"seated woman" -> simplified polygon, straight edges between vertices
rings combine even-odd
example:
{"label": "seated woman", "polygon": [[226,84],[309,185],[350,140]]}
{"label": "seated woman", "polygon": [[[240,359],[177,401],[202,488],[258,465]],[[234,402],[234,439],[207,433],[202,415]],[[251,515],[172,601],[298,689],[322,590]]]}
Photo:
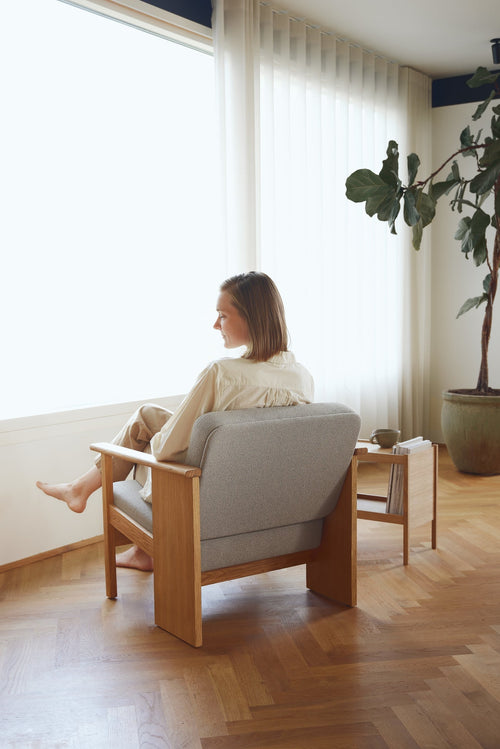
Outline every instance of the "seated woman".
{"label": "seated woman", "polygon": [[[247,347],[241,358],[225,358],[212,362],[200,374],[192,389],[173,413],[157,405],[145,404],[136,411],[112,441],[116,444],[142,451],[150,449],[154,457],[161,461],[184,462],[193,425],[198,417],[207,412],[261,407],[288,406],[312,402],[314,389],[312,377],[288,349],[288,337],[282,299],[273,281],[264,273],[250,272],[229,278],[221,285],[217,305],[217,318],[213,328],[220,331],[226,348]],[[94,466],[70,483],[52,484],[37,481],[37,486],[46,494],[65,502],[72,511],[80,513],[85,510],[89,496],[102,486],[99,456]],[[144,570],[153,570],[153,559],[135,545],[117,556],[117,565]],[[124,480],[130,472],[130,463],[113,457],[114,481]],[[144,501],[151,501],[149,479],[141,492]]]}

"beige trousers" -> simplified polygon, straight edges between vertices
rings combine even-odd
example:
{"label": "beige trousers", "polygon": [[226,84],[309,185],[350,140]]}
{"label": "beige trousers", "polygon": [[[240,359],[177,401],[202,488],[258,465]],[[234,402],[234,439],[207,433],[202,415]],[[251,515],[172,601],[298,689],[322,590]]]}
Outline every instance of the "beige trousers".
{"label": "beige trousers", "polygon": [[[151,439],[161,429],[171,416],[172,412],[160,406],[150,403],[146,403],[139,407],[111,442],[115,444],[143,452],[148,450]],[[129,462],[119,458],[113,457],[113,481],[125,480],[130,472],[132,467]],[[98,456],[95,462],[96,466],[100,469],[102,457]]]}

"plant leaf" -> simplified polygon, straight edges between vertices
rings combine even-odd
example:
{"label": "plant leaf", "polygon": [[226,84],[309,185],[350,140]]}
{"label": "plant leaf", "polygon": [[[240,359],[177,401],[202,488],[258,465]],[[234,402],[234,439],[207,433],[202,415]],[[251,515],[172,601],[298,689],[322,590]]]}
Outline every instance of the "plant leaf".
{"label": "plant leaf", "polygon": [[480,209],[477,209],[471,219],[470,229],[474,239],[484,237],[486,230],[489,225],[490,221],[489,215]]}
{"label": "plant leaf", "polygon": [[471,219],[470,217],[463,217],[460,221],[456,232],[454,236],[455,239],[460,240],[464,239],[469,230]]}
{"label": "plant leaf", "polygon": [[486,193],[492,188],[500,174],[500,159],[498,159],[485,169],[474,177],[470,183],[469,187],[471,192],[480,195]]}
{"label": "plant leaf", "polygon": [[472,116],[472,121],[476,121],[481,118],[483,114],[492,100],[496,95],[496,91],[493,89],[487,99],[478,106],[476,110]]}
{"label": "plant leaf", "polygon": [[[500,116],[498,117],[492,117],[491,124],[491,129],[493,137],[496,139],[500,138]],[[500,107],[496,107],[493,111],[500,115]]]}
{"label": "plant leaf", "polygon": [[408,186],[413,185],[421,162],[417,154],[413,153],[407,157],[408,175]]}
{"label": "plant leaf", "polygon": [[465,255],[467,259],[469,254],[473,249],[471,241],[470,230],[471,218],[467,216],[461,219],[456,232],[454,238],[461,241],[461,250]]}
{"label": "plant leaf", "polygon": [[477,209],[472,217],[465,217],[460,220],[454,239],[461,240],[461,251],[468,257],[472,251],[475,265],[481,265],[487,259],[486,230],[490,222],[489,216],[480,209]]}
{"label": "plant leaf", "polygon": [[461,179],[458,164],[455,160],[452,164],[452,169],[449,176],[447,177],[447,181],[449,181],[453,178],[456,182],[460,182]]}
{"label": "plant leaf", "polygon": [[381,201],[390,193],[394,192],[381,177],[370,170],[366,169],[361,169],[352,173],[346,180],[346,194],[347,198],[354,202],[362,202],[371,198],[380,197]]}
{"label": "plant leaf", "polygon": [[490,287],[491,281],[491,273],[488,273],[484,279],[483,282],[483,289],[486,294],[489,294]]}
{"label": "plant leaf", "polygon": [[[461,132],[460,139],[460,143],[462,148],[468,148],[474,145],[474,142],[470,130],[470,126],[468,126]],[[463,153],[463,156],[473,155],[469,152]]]}
{"label": "plant leaf", "polygon": [[405,223],[409,226],[415,226],[420,219],[420,215],[416,207],[416,193],[414,189],[407,189],[404,194],[404,217]]}
{"label": "plant leaf", "polygon": [[453,177],[446,180],[430,185],[429,190],[429,194],[435,202],[436,201],[445,194],[449,193],[459,182]]}
{"label": "plant leaf", "polygon": [[379,211],[378,216],[379,220],[387,220],[389,225],[390,230],[392,234],[396,234],[395,222],[400,210],[400,199],[394,199],[390,207],[387,212],[387,216],[382,217]]}
{"label": "plant leaf", "polygon": [[367,201],[365,210],[368,215],[372,216],[376,214],[379,220],[383,221],[387,221],[392,212],[392,207],[394,202],[400,203],[396,197],[395,199],[394,191],[389,188],[389,192],[382,197],[382,199],[378,198],[373,198]]}
{"label": "plant leaf", "polygon": [[483,67],[478,67],[475,72],[473,76],[467,81],[467,85],[471,88],[476,88],[488,84],[493,84],[497,80],[499,73],[491,73],[487,68]]}
{"label": "plant leaf", "polygon": [[367,198],[365,208],[366,213],[371,217],[376,214],[382,202],[388,197],[386,193],[381,190],[378,192],[373,194],[371,197]]}
{"label": "plant leaf", "polygon": [[468,299],[461,307],[456,317],[457,318],[464,314],[466,312],[474,308],[479,307],[482,303],[487,301],[487,294],[482,294],[484,295]]}
{"label": "plant leaf", "polygon": [[420,249],[423,232],[422,220],[419,220],[412,228],[412,243],[415,250],[419,250]]}
{"label": "plant leaf", "polygon": [[386,153],[387,157],[383,162],[382,168],[379,175],[385,183],[397,189],[401,186],[401,183],[398,176],[399,172],[399,154],[397,141],[389,141]]}
{"label": "plant leaf", "polygon": [[418,194],[416,205],[417,210],[422,220],[422,225],[424,227],[431,223],[435,215],[436,202],[432,197],[421,190]]}
{"label": "plant leaf", "polygon": [[473,256],[474,263],[477,267],[482,264],[486,261],[487,257],[487,246],[485,237],[479,239],[474,243],[473,248]]}
{"label": "plant leaf", "polygon": [[500,159],[500,140],[491,140],[485,148],[483,155],[480,160],[480,166],[484,167],[490,165],[496,161]]}

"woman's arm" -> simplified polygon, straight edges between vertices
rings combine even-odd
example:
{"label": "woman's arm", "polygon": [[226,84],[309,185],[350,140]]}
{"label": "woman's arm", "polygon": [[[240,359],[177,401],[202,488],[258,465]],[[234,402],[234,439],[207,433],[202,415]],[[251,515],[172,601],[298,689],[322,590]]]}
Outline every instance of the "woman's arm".
{"label": "woman's arm", "polygon": [[191,434],[194,423],[199,416],[210,411],[216,410],[218,370],[216,362],[207,366],[199,376],[194,386],[161,430],[151,439],[151,447],[154,457],[160,461],[173,461],[183,463],[189,444]]}

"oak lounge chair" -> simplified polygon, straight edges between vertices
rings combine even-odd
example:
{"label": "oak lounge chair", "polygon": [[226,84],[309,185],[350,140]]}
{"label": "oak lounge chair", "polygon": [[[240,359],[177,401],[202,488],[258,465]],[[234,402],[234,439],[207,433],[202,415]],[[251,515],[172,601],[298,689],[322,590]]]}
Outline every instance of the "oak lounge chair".
{"label": "oak lounge chair", "polygon": [[[201,585],[208,584],[300,564],[307,564],[307,588],[349,606],[356,605],[356,469],[354,452],[360,425],[359,416],[346,406],[336,403],[207,413],[198,419],[194,426],[185,465],[156,461],[151,455],[101,442],[90,447],[102,453],[105,554],[107,597],[117,597],[115,546],[133,542],[154,557],[155,624],[194,646],[202,645]],[[153,504],[144,503],[139,494],[140,484],[134,479],[113,483],[112,462],[113,454],[152,468]]]}

